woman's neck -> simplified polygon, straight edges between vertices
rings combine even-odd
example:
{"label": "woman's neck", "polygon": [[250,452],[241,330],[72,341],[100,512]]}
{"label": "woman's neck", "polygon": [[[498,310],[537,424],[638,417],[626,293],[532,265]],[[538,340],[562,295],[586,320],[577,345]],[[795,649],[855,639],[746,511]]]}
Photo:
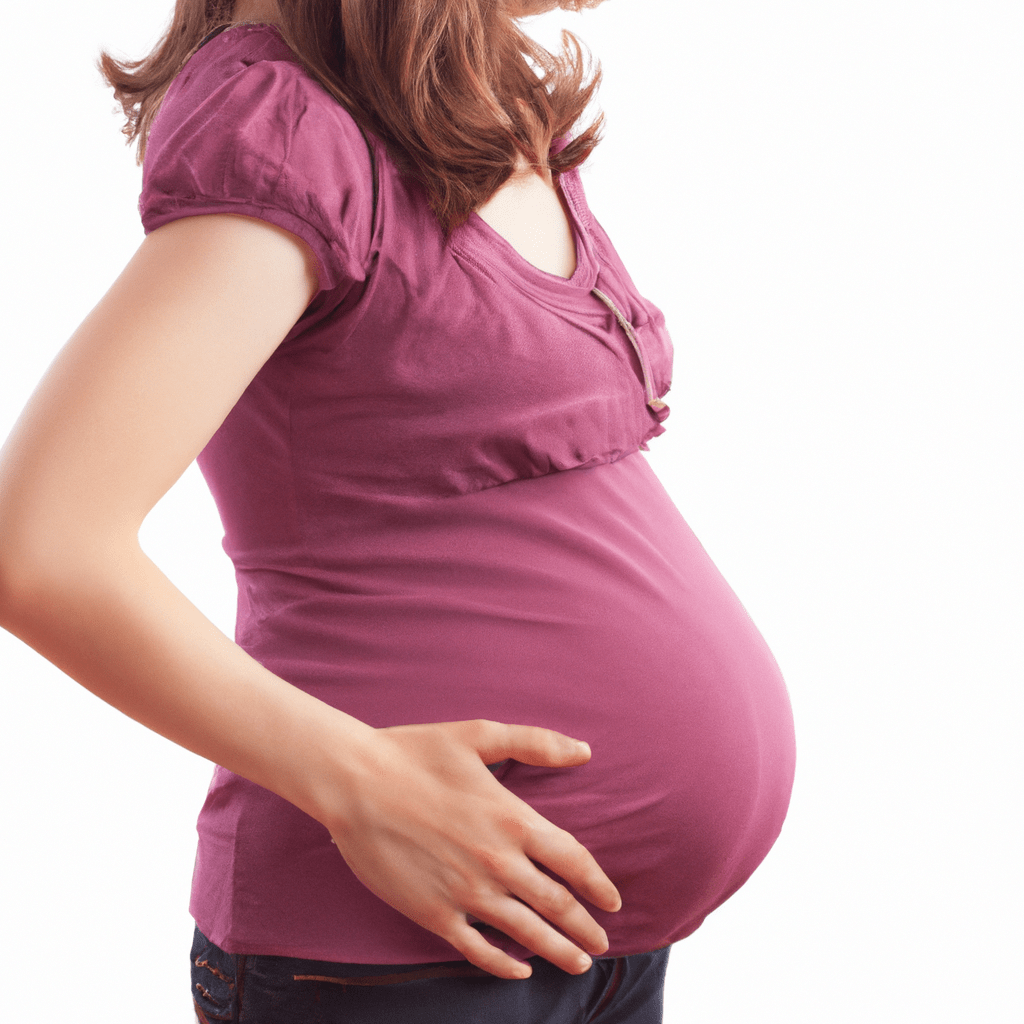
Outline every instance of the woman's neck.
{"label": "woman's neck", "polygon": [[244,22],[263,22],[275,24],[279,23],[280,15],[276,0],[237,0],[232,14],[233,23]]}

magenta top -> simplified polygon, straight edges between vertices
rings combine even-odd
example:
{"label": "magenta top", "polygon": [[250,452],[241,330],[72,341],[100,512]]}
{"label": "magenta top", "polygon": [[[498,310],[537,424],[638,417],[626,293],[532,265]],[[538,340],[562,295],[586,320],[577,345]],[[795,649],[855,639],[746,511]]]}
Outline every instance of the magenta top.
{"label": "magenta top", "polygon": [[[174,79],[152,128],[138,207],[146,233],[178,217],[231,211],[273,222],[307,241],[318,259],[320,290],[197,458],[220,511],[238,585],[236,641],[277,675],[373,726],[482,718],[549,727],[590,742],[594,755],[586,766],[551,770],[509,761],[496,770],[499,781],[589,848],[623,895],[621,912],[591,911],[610,936],[609,957],[651,951],[685,937],[747,880],[779,835],[790,797],[796,756],[791,708],[780,670],[756,626],[691,531],[642,453],[667,418],[673,349],[662,312],[639,292],[587,203],[578,171],[559,176],[573,221],[578,266],[569,280],[537,269],[474,212],[447,245],[420,184],[400,174],[378,138],[363,135],[348,112],[304,72],[274,25],[238,25],[207,40]],[[228,951],[362,963],[408,963],[460,959],[458,950],[378,899],[354,877],[321,824],[266,790],[218,766],[201,812],[191,911],[203,933]],[[530,954],[508,937],[481,925],[488,937],[515,956]]]}

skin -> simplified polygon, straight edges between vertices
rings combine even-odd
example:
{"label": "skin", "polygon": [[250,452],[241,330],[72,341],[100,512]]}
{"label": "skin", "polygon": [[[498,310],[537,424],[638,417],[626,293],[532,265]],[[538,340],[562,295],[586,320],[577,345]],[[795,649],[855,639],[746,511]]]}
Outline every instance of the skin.
{"label": "skin", "polygon": [[276,0],[237,0],[233,13],[233,22],[245,21],[278,23],[279,12]]}
{"label": "skin", "polygon": [[569,973],[580,973],[608,947],[606,935],[583,904],[533,862],[550,868],[593,905],[612,912],[622,905],[617,891],[587,849],[497,782],[485,765],[510,757],[532,765],[570,768],[587,762],[591,752],[552,730],[480,720],[375,729],[303,692],[264,668],[209,621],[142,551],[137,533],[145,517],[202,449],[246,387],[306,308],[317,289],[315,258],[302,239],[256,218],[227,214],[180,218],[152,231],[47,369],[0,452],[0,624],[103,700],[164,737],[275,792],[325,825],[356,876],[384,901],[454,946],[467,960],[502,978],[528,977],[530,969],[489,944],[467,921],[467,914],[494,926]]}
{"label": "skin", "polygon": [[539,172],[531,173],[520,153],[520,171],[504,183],[491,198],[476,208],[476,212],[492,229],[508,241],[524,259],[540,269],[568,279],[575,272],[577,260],[573,233],[565,199],[553,181],[550,170],[543,178]]}

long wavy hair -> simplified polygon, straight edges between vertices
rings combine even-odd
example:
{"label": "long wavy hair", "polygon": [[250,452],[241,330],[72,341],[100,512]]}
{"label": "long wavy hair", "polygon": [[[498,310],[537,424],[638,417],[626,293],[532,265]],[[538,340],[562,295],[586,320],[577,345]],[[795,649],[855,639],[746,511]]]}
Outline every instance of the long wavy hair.
{"label": "long wavy hair", "polygon": [[[575,34],[561,30],[562,53],[556,57],[522,31],[516,20],[558,9],[577,12],[598,6],[604,0],[278,0],[280,32],[306,71],[343,105],[360,127],[380,138],[401,173],[414,175],[423,185],[446,237],[511,177],[523,157],[532,172],[550,170],[554,176],[582,164],[601,139],[603,112],[549,159],[551,141],[573,130],[602,80],[601,63],[585,85],[583,50]],[[150,53],[138,61],[118,61],[103,49],[96,65],[125,112],[127,145],[138,140],[137,165],[143,164],[150,127],[170,83],[207,34],[233,21],[235,0],[176,0],[171,23]]]}

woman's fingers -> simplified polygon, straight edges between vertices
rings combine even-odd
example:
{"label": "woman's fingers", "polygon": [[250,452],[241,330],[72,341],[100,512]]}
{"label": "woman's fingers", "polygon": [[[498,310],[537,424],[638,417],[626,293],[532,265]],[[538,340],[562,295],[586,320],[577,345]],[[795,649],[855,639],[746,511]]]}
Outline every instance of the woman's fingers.
{"label": "woman's fingers", "polygon": [[464,955],[469,962],[494,975],[510,980],[524,979],[532,974],[532,967],[527,963],[517,960],[488,942],[481,934],[460,916],[460,920],[455,921],[451,929],[440,935]]}
{"label": "woman's fingers", "polygon": [[[486,894],[478,894],[468,909],[474,916],[510,936],[526,948],[550,961],[569,973],[579,974],[589,967],[590,959],[586,954],[600,955],[609,949],[608,936],[569,888],[540,870],[524,847],[534,850],[538,864],[558,863],[567,874],[588,877],[595,869],[599,878],[605,878],[590,853],[568,833],[536,814],[536,821],[518,820],[515,827],[518,850],[511,857],[477,854],[486,864],[488,874],[499,887]],[[526,841],[525,836],[535,832],[541,833],[548,838]],[[610,886],[617,904],[619,894]]]}
{"label": "woman's fingers", "polygon": [[[501,895],[496,894],[490,906],[480,906],[475,911],[475,916],[509,936],[525,948],[547,960],[570,974],[581,974],[591,966],[591,957],[571,940],[557,931],[533,909],[525,903],[514,898],[511,894]],[[607,949],[606,941],[600,944]]]}
{"label": "woman's fingers", "polygon": [[523,829],[522,850],[530,860],[542,864],[563,879],[592,904],[610,912],[621,910],[621,898],[616,888],[589,851],[570,833],[560,828],[538,814],[537,820]]}
{"label": "woman's fingers", "polygon": [[550,767],[571,767],[586,763],[590,758],[591,752],[587,744],[559,732],[541,727],[503,723],[483,719],[458,723],[467,729],[470,741],[484,761],[489,764],[511,757],[525,764]]}
{"label": "woman's fingers", "polygon": [[[561,733],[546,728],[494,722],[489,720],[478,720],[464,723],[473,733],[472,742],[487,764],[507,757],[535,766],[571,766],[585,764],[592,756],[588,746]],[[528,856],[550,868],[595,905],[612,912],[621,908],[621,899],[615,887],[590,853],[569,833],[540,818],[538,823],[526,827],[530,844],[525,850]]]}
{"label": "woman's fingers", "polygon": [[[510,892],[535,913],[527,919],[516,911],[517,920],[524,923],[528,921],[530,938],[549,937],[551,930],[547,923],[556,924],[572,942],[568,943],[559,935],[556,946],[568,956],[571,952],[576,960],[581,955],[577,945],[593,955],[599,955],[607,951],[609,944],[606,932],[568,889],[527,862],[519,877],[508,882]],[[538,948],[528,943],[522,943],[532,949]]]}

